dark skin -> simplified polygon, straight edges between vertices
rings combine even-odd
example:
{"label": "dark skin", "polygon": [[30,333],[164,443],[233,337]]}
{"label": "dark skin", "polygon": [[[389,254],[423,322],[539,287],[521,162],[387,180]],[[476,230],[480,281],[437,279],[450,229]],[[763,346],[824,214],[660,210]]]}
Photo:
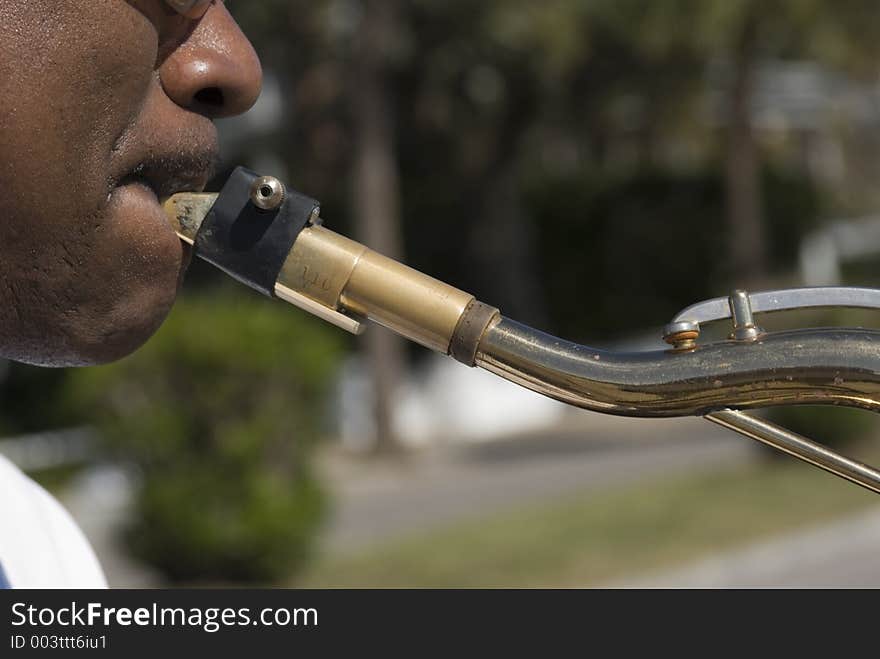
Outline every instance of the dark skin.
{"label": "dark skin", "polygon": [[178,191],[203,189],[218,154],[214,119],[246,112],[260,94],[261,72],[258,58],[221,1],[183,16],[159,0],[0,0],[0,311],[0,357],[47,366],[89,365],[112,361],[133,351],[155,332],[171,309],[190,255],[166,222],[157,199]]}

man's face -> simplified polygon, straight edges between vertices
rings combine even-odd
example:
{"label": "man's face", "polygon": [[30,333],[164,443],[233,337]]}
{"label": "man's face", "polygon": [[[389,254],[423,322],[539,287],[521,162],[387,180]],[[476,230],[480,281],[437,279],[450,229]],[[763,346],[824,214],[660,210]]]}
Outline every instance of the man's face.
{"label": "man's face", "polygon": [[212,119],[246,111],[260,94],[261,74],[258,59],[221,2],[212,3],[202,17],[199,10],[181,16],[163,0],[0,0],[0,357],[46,365],[94,364],[118,358],[137,348],[157,329],[172,305],[189,256],[165,220],[156,198],[183,190],[199,190],[205,185],[216,156],[216,135]]}

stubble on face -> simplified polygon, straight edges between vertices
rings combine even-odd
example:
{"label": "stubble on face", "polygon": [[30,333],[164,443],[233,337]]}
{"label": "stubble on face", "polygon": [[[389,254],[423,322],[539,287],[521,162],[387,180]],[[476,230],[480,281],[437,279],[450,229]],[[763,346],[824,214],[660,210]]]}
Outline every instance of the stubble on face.
{"label": "stubble on face", "polygon": [[179,107],[164,93],[157,71],[161,48],[168,49],[168,39],[162,40],[163,18],[121,0],[78,2],[0,0],[0,237],[0,299],[6,312],[0,316],[0,354],[10,359],[53,366],[92,364],[114,360],[138,348],[159,326],[172,306],[189,256],[162,216],[156,197],[162,185],[194,189],[204,184],[216,154],[216,134],[211,120]]}

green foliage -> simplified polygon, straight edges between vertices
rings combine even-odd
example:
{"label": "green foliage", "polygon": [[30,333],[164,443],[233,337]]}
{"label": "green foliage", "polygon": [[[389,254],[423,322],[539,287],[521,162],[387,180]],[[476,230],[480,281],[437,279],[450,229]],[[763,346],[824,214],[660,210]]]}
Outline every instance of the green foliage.
{"label": "green foliage", "polygon": [[[726,233],[724,194],[721,174],[714,171],[686,174],[653,171],[622,178],[603,178],[587,172],[561,177],[547,177],[534,183],[528,196],[529,209],[537,228],[542,290],[547,299],[555,331],[571,339],[584,339],[601,334],[613,338],[630,329],[662,325],[677,311],[695,301],[726,293],[731,281],[726,269],[724,244]],[[769,170],[764,175],[765,211],[769,220],[772,262],[781,272],[793,265],[800,236],[814,226],[821,210],[822,198],[806,178]]]}
{"label": "green foliage", "polygon": [[662,2],[646,3],[641,0],[594,0],[591,13],[608,29],[617,31],[628,38],[636,48],[647,54],[658,56],[672,48],[687,47],[696,53],[709,56],[723,54],[734,48],[746,24],[751,20],[756,20],[759,33],[758,47],[761,55],[805,57],[814,58],[855,71],[863,70],[877,55],[877,31],[880,26],[880,17],[872,0],[849,0],[832,4],[819,0],[778,0],[772,3],[763,3],[756,0],[666,0]]}
{"label": "green foliage", "polygon": [[308,555],[310,541],[323,511],[323,496],[311,472],[309,457],[321,425],[325,393],[341,350],[336,332],[285,307],[250,294],[207,294],[195,299],[182,299],[158,334],[134,356],[108,367],[79,370],[70,374],[70,402],[90,415],[105,437],[108,449],[138,466],[143,477],[133,523],[127,534],[134,552],[175,580],[271,581],[290,575]]}

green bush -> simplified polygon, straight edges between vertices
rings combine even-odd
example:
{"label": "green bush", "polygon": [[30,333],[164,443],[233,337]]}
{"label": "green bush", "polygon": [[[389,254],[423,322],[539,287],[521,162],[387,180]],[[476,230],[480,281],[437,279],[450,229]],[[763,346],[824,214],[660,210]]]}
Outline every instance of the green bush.
{"label": "green bush", "polygon": [[325,393],[342,349],[338,332],[284,305],[244,292],[181,299],[160,332],[134,356],[111,366],[73,371],[68,381],[71,402],[86,412],[101,431],[109,451],[137,465],[142,477],[136,501],[136,513],[126,536],[134,553],[177,581],[269,582],[290,576],[305,559],[324,507],[324,498],[312,472],[309,458],[324,415]]}

